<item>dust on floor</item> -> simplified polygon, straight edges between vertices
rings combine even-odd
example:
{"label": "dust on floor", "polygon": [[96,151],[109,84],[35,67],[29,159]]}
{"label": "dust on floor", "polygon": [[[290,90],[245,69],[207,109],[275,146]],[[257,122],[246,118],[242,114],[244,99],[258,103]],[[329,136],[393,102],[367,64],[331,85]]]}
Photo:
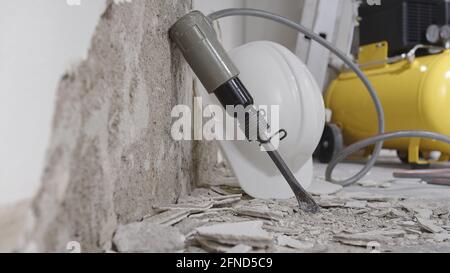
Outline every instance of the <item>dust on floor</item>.
{"label": "dust on floor", "polygon": [[[198,188],[190,195],[180,199],[176,204],[162,204],[155,207],[157,214],[145,217],[142,221],[123,226],[115,233],[114,242],[115,251],[172,252],[321,252],[433,252],[450,251],[450,198],[440,197],[428,198],[423,189],[432,195],[433,191],[450,193],[450,187],[435,186],[427,185],[419,181],[403,180],[390,180],[377,183],[367,180],[358,185],[321,194],[320,189],[315,198],[322,208],[318,214],[311,214],[298,210],[296,199],[282,200],[268,200],[254,199],[244,194],[239,188],[227,187]],[[150,242],[142,238],[160,238],[153,233],[164,234],[165,238]],[[414,189],[409,194],[407,189]]]}

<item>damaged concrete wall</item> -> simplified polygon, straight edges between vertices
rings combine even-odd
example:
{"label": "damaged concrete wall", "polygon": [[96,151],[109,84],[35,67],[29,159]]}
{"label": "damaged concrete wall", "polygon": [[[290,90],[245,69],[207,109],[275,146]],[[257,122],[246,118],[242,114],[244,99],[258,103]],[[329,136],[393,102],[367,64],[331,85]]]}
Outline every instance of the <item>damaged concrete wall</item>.
{"label": "damaged concrete wall", "polygon": [[192,105],[192,75],[188,66],[168,38],[168,28],[191,7],[190,0],[135,0],[130,3],[115,4],[110,0],[96,30],[87,59],[73,71],[62,78],[58,90],[52,136],[49,147],[46,166],[43,177],[43,185],[34,203],[36,226],[31,246],[37,250],[50,251],[63,251],[68,241],[79,241],[83,251],[100,251],[110,249],[112,236],[118,225],[138,220],[152,211],[152,205],[159,202],[174,202],[182,194],[189,190],[193,177],[192,145],[189,141],[177,142],[172,139],[170,133],[172,107],[177,104]]}

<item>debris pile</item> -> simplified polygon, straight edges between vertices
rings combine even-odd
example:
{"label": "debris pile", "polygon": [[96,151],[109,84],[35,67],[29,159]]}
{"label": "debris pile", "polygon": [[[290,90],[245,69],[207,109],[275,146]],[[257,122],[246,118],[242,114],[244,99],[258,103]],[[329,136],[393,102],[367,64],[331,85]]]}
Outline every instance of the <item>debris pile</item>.
{"label": "debris pile", "polygon": [[[331,189],[324,184],[317,186],[314,190],[315,197],[322,209],[318,214],[309,214],[299,210],[295,199],[283,200],[266,200],[254,199],[242,193],[239,188],[227,187],[196,188],[192,194],[178,200],[177,204],[161,204],[154,207],[154,212],[139,222],[120,227],[114,238],[115,251],[145,251],[220,252],[229,253],[262,252],[364,252],[375,249],[384,252],[394,252],[429,244],[450,249],[450,202],[436,204],[398,197],[386,196],[364,192],[344,191],[335,186]],[[150,242],[152,238],[157,239],[158,244]]]}
{"label": "debris pile", "polygon": [[234,247],[238,245],[244,245],[250,247],[261,248],[263,249],[269,247],[273,244],[273,236],[268,232],[262,229],[263,223],[262,221],[244,221],[242,222],[217,224],[196,228],[196,239],[198,243],[206,249],[212,251],[228,252]]}

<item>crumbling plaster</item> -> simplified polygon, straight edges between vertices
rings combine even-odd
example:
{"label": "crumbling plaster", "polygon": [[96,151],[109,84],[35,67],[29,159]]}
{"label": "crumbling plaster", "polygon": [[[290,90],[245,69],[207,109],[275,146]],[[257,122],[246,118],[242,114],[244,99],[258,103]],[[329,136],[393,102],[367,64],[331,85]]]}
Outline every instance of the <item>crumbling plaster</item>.
{"label": "crumbling plaster", "polygon": [[191,7],[190,0],[135,0],[119,4],[109,1],[94,34],[88,56],[75,70],[65,75],[61,80],[57,93],[53,130],[48,152],[42,187],[33,205],[36,223],[30,245],[37,250],[50,251],[63,251],[69,241],[79,241],[83,251],[99,251],[112,249],[112,237],[118,225],[138,220],[152,211],[152,205],[159,202],[174,202],[182,194],[188,192],[193,181],[193,166],[192,143],[187,141],[174,141],[170,135],[171,118],[170,113],[173,106],[177,104],[192,105],[192,74],[180,53],[169,40],[168,28]]}

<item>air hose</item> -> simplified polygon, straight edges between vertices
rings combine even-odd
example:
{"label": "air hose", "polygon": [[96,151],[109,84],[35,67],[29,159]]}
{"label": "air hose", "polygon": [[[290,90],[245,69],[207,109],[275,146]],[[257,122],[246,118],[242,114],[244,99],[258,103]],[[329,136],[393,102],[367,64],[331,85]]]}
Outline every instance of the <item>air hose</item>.
{"label": "air hose", "polygon": [[[376,109],[378,124],[378,135],[363,140],[355,143],[347,147],[331,160],[327,167],[325,176],[327,181],[345,186],[348,186],[358,181],[366,175],[375,164],[382,149],[383,145],[383,141],[396,138],[413,137],[427,138],[445,142],[450,144],[450,137],[445,135],[426,131],[398,131],[385,133],[385,122],[383,108],[375,90],[368,79],[358,66],[344,53],[323,38],[299,24],[279,15],[262,10],[245,8],[234,8],[228,9],[220,10],[209,15],[210,20],[213,21],[226,17],[233,16],[252,16],[271,20],[285,25],[294,29],[320,44],[341,59],[361,80],[368,91]],[[362,169],[356,174],[344,180],[337,180],[332,177],[333,169],[348,156],[365,147],[376,144],[372,154]]]}

